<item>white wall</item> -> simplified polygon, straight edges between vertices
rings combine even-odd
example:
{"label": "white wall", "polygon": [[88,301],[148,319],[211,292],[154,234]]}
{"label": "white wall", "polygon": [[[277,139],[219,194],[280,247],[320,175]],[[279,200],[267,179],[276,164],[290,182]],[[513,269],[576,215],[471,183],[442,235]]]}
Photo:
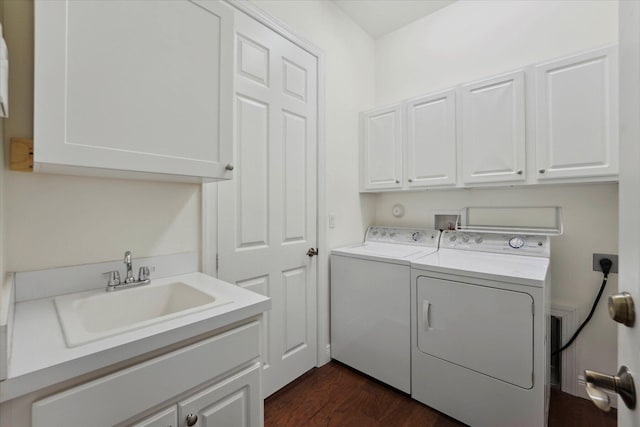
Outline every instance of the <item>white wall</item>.
{"label": "white wall", "polygon": [[[128,248],[137,257],[200,250],[200,185],[105,179],[11,172],[5,164],[4,173],[4,207],[1,214],[5,225],[3,240],[5,251],[4,263],[7,271],[23,271],[119,259]],[[4,31],[10,54],[10,116],[4,123],[5,147],[11,137],[33,137],[33,0],[15,0],[4,2]]]}
{"label": "white wall", "polygon": [[420,94],[508,71],[521,66],[617,41],[617,1],[516,1],[463,1],[455,3],[376,40],[376,105],[382,105]]}
{"label": "white wall", "polygon": [[[460,1],[377,40],[376,45],[376,105],[383,105],[424,93],[500,73],[528,64],[617,41],[617,2],[587,1]],[[552,238],[552,303],[578,306],[580,322],[586,316],[599,287],[602,275],[591,270],[591,257],[594,252],[617,253],[618,197],[616,184],[592,184],[518,188],[459,190],[447,190],[407,193],[389,193],[378,195],[376,202],[376,224],[431,226],[431,209],[454,208],[473,205],[560,205],[564,211],[565,235]],[[604,372],[616,372],[616,325],[608,318],[605,297],[589,325],[584,329],[576,344],[578,374],[586,368]],[[399,221],[389,213],[394,203],[403,203],[407,209],[405,217]],[[617,288],[617,275],[613,275],[604,295],[613,294]],[[584,396],[583,388],[579,386],[578,391]]]}
{"label": "white wall", "polygon": [[[336,213],[336,228],[323,230],[327,233],[327,248],[319,248],[326,251],[345,244],[362,240],[366,227],[374,220],[374,195],[360,195],[358,187],[358,112],[371,107],[374,101],[374,43],[372,38],[359,27],[331,1],[315,0],[260,0],[253,2],[260,8],[324,51],[326,64],[325,85],[326,104],[325,109],[325,165],[326,211],[318,214],[327,216],[329,212]],[[322,349],[329,341],[329,295],[328,282],[318,283],[318,332],[321,355],[319,363],[329,361]],[[328,265],[319,265],[327,277]]]}

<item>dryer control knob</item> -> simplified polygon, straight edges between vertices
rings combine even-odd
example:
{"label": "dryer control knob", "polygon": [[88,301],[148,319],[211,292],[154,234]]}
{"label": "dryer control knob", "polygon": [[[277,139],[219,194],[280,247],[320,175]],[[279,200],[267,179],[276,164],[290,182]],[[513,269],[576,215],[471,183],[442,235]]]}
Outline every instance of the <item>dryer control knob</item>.
{"label": "dryer control knob", "polygon": [[475,243],[480,244],[483,242],[483,238],[479,236],[480,237],[476,237],[475,242]]}
{"label": "dryer control knob", "polygon": [[450,241],[453,242],[457,240],[457,236],[455,235],[451,235],[449,238]]}
{"label": "dryer control knob", "polygon": [[420,232],[414,232],[411,237],[413,241],[417,242],[422,240],[422,233]]}
{"label": "dryer control knob", "polygon": [[468,235],[463,235],[462,238],[463,242],[468,243],[469,241],[470,240]]}
{"label": "dryer control knob", "polygon": [[519,237],[514,237],[510,239],[508,243],[511,248],[518,249],[522,248],[525,244],[525,242],[523,238]]}

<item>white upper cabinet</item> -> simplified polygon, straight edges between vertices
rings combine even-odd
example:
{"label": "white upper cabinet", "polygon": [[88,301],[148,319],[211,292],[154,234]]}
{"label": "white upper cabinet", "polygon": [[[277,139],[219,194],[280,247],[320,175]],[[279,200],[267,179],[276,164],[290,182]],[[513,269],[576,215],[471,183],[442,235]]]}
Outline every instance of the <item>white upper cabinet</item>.
{"label": "white upper cabinet", "polygon": [[525,95],[524,72],[520,71],[493,78],[468,84],[461,87],[462,101],[462,156],[463,180],[465,184],[480,183],[524,181],[525,151]]}
{"label": "white upper cabinet", "polygon": [[398,189],[402,187],[403,175],[403,138],[402,103],[393,106],[361,113],[361,183],[362,190]]}
{"label": "white upper cabinet", "polygon": [[541,64],[536,67],[536,160],[538,179],[597,177],[618,174],[618,70],[617,45]]}
{"label": "white upper cabinet", "polygon": [[406,102],[407,129],[406,186],[411,188],[452,185],[456,184],[456,127],[455,90],[447,91],[412,99]]}
{"label": "white upper cabinet", "polygon": [[232,161],[233,13],[229,6],[219,1],[151,1],[39,1],[35,3],[35,57],[34,158],[36,171],[123,177],[191,181],[204,181],[231,178]]}

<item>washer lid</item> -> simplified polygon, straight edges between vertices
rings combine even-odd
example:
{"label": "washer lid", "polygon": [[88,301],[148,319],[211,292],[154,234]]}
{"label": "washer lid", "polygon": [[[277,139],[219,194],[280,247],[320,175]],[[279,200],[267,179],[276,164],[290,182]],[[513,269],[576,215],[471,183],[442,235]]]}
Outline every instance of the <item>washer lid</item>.
{"label": "washer lid", "polygon": [[432,248],[402,244],[371,242],[366,242],[361,244],[332,250],[332,254],[337,255],[347,256],[364,259],[379,260],[401,264],[409,265],[412,259],[422,257],[437,250],[436,248]]}
{"label": "washer lid", "polygon": [[438,252],[412,260],[411,265],[413,269],[492,280],[540,287],[544,286],[549,264],[549,258],[518,255],[510,255],[469,251],[450,249],[440,249]]}

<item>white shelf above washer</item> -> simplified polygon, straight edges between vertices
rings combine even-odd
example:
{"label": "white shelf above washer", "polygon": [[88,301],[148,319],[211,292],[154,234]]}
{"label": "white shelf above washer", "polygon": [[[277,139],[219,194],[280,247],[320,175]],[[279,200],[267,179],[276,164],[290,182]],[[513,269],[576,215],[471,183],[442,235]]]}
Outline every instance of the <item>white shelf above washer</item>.
{"label": "white shelf above washer", "polygon": [[525,206],[523,207],[466,207],[460,210],[456,225],[456,230],[469,232],[488,233],[499,233],[556,236],[563,234],[562,208],[555,206]]}

